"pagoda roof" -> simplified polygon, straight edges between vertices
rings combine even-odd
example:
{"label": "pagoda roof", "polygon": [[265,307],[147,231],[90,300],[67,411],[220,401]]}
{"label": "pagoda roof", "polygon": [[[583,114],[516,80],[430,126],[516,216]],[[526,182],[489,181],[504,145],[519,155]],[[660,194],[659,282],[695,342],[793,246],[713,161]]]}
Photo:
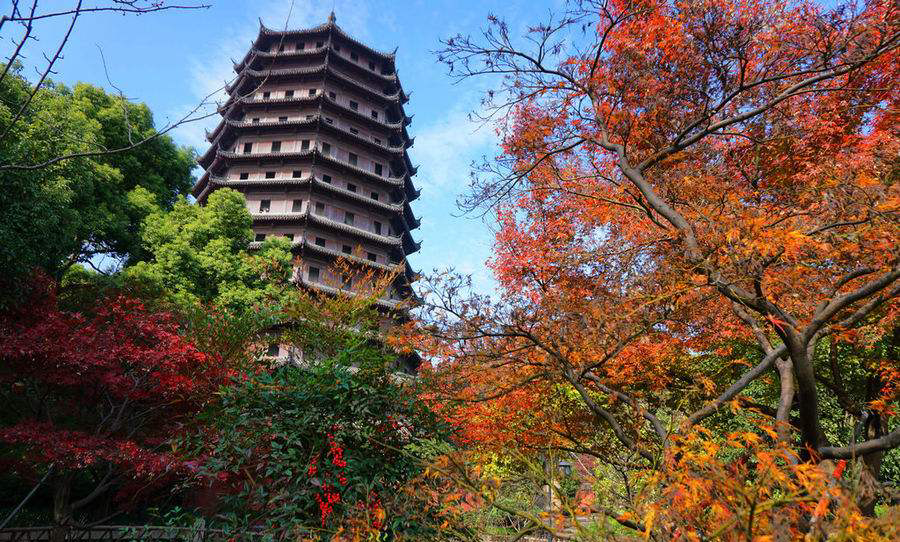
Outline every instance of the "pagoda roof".
{"label": "pagoda roof", "polygon": [[[253,47],[241,62],[233,63],[234,72],[239,72],[248,66],[252,66],[257,59],[272,59],[270,60],[305,58],[323,54],[332,49],[330,41],[319,47],[280,51],[266,51]],[[366,68],[342,55],[336,53],[329,56],[329,60],[336,60],[366,76],[389,83],[400,83],[397,73],[387,74]]]}
{"label": "pagoda roof", "polygon": [[402,262],[398,263],[385,264],[369,260],[365,258],[320,246],[310,242],[306,239],[302,239],[292,243],[292,249],[300,248],[326,256],[337,258],[343,258],[349,261],[381,270],[401,274],[406,280],[406,285],[408,286],[420,278],[420,273],[413,270],[410,265],[407,259],[403,257]]}
{"label": "pagoda roof", "polygon": [[361,238],[390,247],[400,247],[406,244],[401,236],[391,236],[378,234],[322,216],[315,214],[308,207],[304,212],[280,213],[251,213],[254,222],[294,222],[305,219],[309,222],[317,224],[335,231],[339,231],[356,237]]}
{"label": "pagoda roof", "polygon": [[227,116],[239,106],[270,105],[283,105],[307,102],[312,103],[319,101],[340,109],[342,113],[352,114],[358,120],[371,126],[399,132],[405,141],[409,141],[411,147],[414,139],[409,137],[405,128],[413,117],[404,115],[402,120],[395,122],[390,122],[380,119],[376,119],[357,110],[354,110],[322,93],[317,93],[316,96],[296,96],[289,98],[258,98],[250,96],[240,97],[236,99],[229,99],[218,111],[226,116],[211,132],[207,132],[207,140],[213,141],[225,125]]}
{"label": "pagoda roof", "polygon": [[376,200],[359,193],[350,191],[312,176],[300,178],[262,179],[228,179],[210,174],[207,181],[210,185],[226,187],[283,186],[313,186],[343,198],[371,207],[389,212],[398,213],[397,217],[408,230],[417,229],[421,224],[421,220],[415,216],[408,201],[393,203]]}
{"label": "pagoda roof", "polygon": [[[360,294],[353,290],[333,287],[325,284],[309,281],[300,276],[294,280],[299,284],[308,288],[332,295],[344,295],[352,297],[356,297]],[[386,309],[397,310],[403,303],[410,304],[416,301],[415,297],[401,300],[378,298],[374,301],[376,305]]]}
{"label": "pagoda roof", "polygon": [[[249,121],[239,121],[227,119],[224,122],[226,126],[242,129],[247,128],[251,129],[282,128],[287,127],[313,125],[324,117],[319,112],[310,114],[310,118],[289,119],[284,121],[276,120],[271,120],[255,122]],[[407,146],[403,145],[394,146],[372,140],[338,125],[329,123],[321,123],[322,130],[336,133],[377,151],[400,155],[406,152]]]}
{"label": "pagoda roof", "polygon": [[321,153],[318,148],[301,151],[258,153],[245,154],[216,148],[212,162],[204,166],[206,170],[193,186],[191,192],[198,200],[202,200],[208,190],[208,185],[212,170],[220,160],[248,160],[316,158],[327,164],[333,165],[350,172],[363,175],[369,179],[397,187],[404,187],[408,202],[417,199],[422,191],[413,187],[411,178],[407,175],[400,177],[384,177],[332,157]]}
{"label": "pagoda roof", "polygon": [[289,37],[327,33],[331,32],[348,42],[353,44],[366,52],[391,63],[395,62],[396,49],[390,53],[379,51],[368,46],[352,37],[336,24],[336,18],[333,11],[325,23],[315,26],[303,29],[296,29],[276,30],[265,26],[261,18],[259,20],[259,33],[253,44],[257,48],[265,38],[272,37]]}
{"label": "pagoda roof", "polygon": [[360,174],[369,179],[397,187],[403,187],[407,201],[413,201],[420,196],[422,190],[414,188],[411,177],[407,174],[401,177],[384,177],[330,156],[322,154],[318,148],[300,151],[257,153],[239,153],[216,148],[212,162],[204,166],[206,170],[193,186],[191,192],[198,200],[202,200],[208,191],[211,172],[220,160],[246,160],[315,158],[322,161],[322,163],[333,165],[351,173]]}
{"label": "pagoda roof", "polygon": [[373,98],[386,103],[401,104],[407,102],[408,98],[399,86],[396,92],[388,94],[349,75],[336,68],[331,64],[324,61],[318,65],[287,68],[276,68],[257,70],[247,67],[241,70],[234,81],[226,86],[225,90],[230,94],[239,89],[244,82],[250,79],[259,78],[264,79],[291,76],[326,73],[340,80],[354,88],[363,91]]}

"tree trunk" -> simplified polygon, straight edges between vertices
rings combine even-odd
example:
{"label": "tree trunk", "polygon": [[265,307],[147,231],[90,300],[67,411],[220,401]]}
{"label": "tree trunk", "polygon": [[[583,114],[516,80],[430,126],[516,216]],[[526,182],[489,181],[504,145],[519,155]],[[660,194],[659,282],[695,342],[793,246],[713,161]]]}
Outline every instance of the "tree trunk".
{"label": "tree trunk", "polygon": [[[792,443],[792,427],[790,422],[791,410],[794,402],[795,390],[793,374],[793,365],[787,357],[780,357],[775,362],[780,382],[780,391],[776,419],[776,431],[778,439],[784,447],[789,449]],[[792,539],[791,526],[789,514],[785,512],[784,507],[778,506],[773,511],[773,532],[775,542],[788,542]],[[793,462],[797,462],[796,456]]]}
{"label": "tree trunk", "polygon": [[[858,500],[861,512],[868,517],[874,517],[876,504],[878,499],[881,476],[881,468],[885,452],[880,451],[863,456],[862,461],[863,467],[860,474],[860,479]],[[887,429],[881,417],[876,414],[866,428],[865,426],[862,434],[865,439],[880,437]]]}
{"label": "tree trunk", "polygon": [[72,516],[71,501],[71,495],[72,477],[71,473],[65,473],[55,477],[53,484],[53,519],[54,523],[50,538],[50,542],[65,542],[67,531],[71,523]]}

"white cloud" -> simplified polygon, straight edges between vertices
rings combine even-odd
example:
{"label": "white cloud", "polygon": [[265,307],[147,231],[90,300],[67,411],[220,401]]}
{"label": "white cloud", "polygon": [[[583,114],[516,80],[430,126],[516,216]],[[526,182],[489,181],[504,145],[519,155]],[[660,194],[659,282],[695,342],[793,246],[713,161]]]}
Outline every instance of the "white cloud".
{"label": "white cloud", "polygon": [[497,137],[492,127],[471,121],[464,110],[455,110],[443,118],[415,132],[415,143],[410,152],[414,162],[421,165],[417,178],[426,193],[436,188],[445,188],[451,185],[453,190],[459,191],[465,186],[472,160],[477,159],[483,154],[490,152],[497,141]]}

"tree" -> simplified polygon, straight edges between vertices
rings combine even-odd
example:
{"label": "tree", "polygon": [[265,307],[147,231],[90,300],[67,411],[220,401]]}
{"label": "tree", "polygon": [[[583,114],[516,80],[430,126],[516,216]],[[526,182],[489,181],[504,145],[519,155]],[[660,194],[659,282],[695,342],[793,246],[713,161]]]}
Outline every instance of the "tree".
{"label": "tree", "polygon": [[[83,0],[74,0],[68,8],[38,9],[39,0],[32,0],[29,6],[20,0],[12,0],[8,14],[0,15],[0,28],[15,26],[21,28],[21,34],[10,33],[8,38],[13,48],[0,74],[0,84],[9,75],[13,66],[17,72],[21,65],[21,59],[26,58],[29,44],[41,41],[35,31],[36,25],[50,19],[69,18],[70,22],[54,50],[41,52],[46,64],[41,68],[33,66],[39,77],[34,84],[26,83],[21,100],[6,103],[14,107],[7,123],[0,128],[0,140],[7,139],[20,122],[28,122],[33,102],[42,88],[54,86],[48,77],[54,73],[54,65],[60,59],[78,21],[82,16],[95,14],[142,15],[172,10],[196,10],[209,8],[209,4],[191,4],[169,5],[163,0],[113,0],[85,5]],[[133,133],[126,113],[125,124],[129,131],[126,139],[117,141],[115,146],[96,145],[78,148],[61,148],[62,153],[53,155],[27,153],[4,155],[0,161],[0,171],[34,171],[74,158],[101,157],[130,151],[146,144],[152,143],[162,135],[183,124],[207,118],[217,112],[203,114],[204,108],[212,105],[209,99],[216,91],[206,97],[193,109],[177,121],[170,123],[158,132],[144,133],[140,126]],[[126,96],[107,78],[108,82],[119,91],[119,97],[124,101]]]}
{"label": "tree", "polygon": [[[0,199],[0,264],[6,271],[4,279],[6,293],[15,291],[11,286],[38,269],[57,277],[77,262],[87,263],[94,255],[103,254],[140,259],[139,230],[143,209],[133,204],[129,196],[140,186],[145,197],[162,208],[170,208],[177,194],[186,192],[192,182],[193,152],[175,145],[169,137],[160,136],[130,153],[75,158],[35,170],[4,171],[4,189]],[[28,84],[15,68],[0,83],[0,129],[6,133],[0,140],[0,162],[24,155],[36,160],[71,152],[114,147],[131,138],[155,134],[152,115],[146,105],[130,103],[90,85],[80,84],[73,89],[49,82],[30,98]],[[22,120],[13,124],[17,108],[30,99]]]}
{"label": "tree", "polygon": [[20,477],[48,482],[52,489],[54,525],[62,527],[75,523],[76,513],[100,521],[98,503],[117,489],[116,498],[133,503],[149,496],[163,481],[184,473],[183,466],[166,442],[192,426],[196,415],[228,376],[228,367],[191,345],[181,335],[171,314],[148,310],[140,301],[122,296],[98,299],[88,310],[77,312],[60,310],[51,282],[40,278],[34,283],[28,303],[0,315],[0,394],[5,406],[0,422],[0,438],[4,452]]}
{"label": "tree", "polygon": [[[236,534],[255,529],[274,539],[356,540],[387,536],[399,540],[439,540],[452,535],[437,528],[441,522],[437,511],[408,490],[408,484],[422,474],[429,451],[448,447],[453,428],[417,399],[414,382],[394,372],[396,354],[381,341],[374,339],[380,318],[372,307],[375,298],[320,297],[301,295],[285,308],[285,317],[291,323],[278,337],[279,343],[302,348],[302,359],[270,368],[263,363],[239,375],[221,393],[221,400],[203,414],[204,428],[189,447],[195,459],[190,463],[205,484],[212,483],[219,502],[203,512],[208,521]],[[343,333],[320,333],[331,326],[343,327]]]}
{"label": "tree", "polygon": [[[491,74],[503,78],[485,99],[490,117],[500,119],[502,155],[477,170],[464,209],[495,209],[500,226],[492,266],[501,283],[501,302],[463,295],[464,283],[438,277],[424,319],[440,364],[441,387],[467,403],[460,416],[497,411],[509,416],[513,442],[573,450],[641,468],[654,468],[674,440],[729,415],[725,407],[755,383],[774,385],[773,401],[753,406],[770,415],[778,447],[791,449],[791,462],[868,457],[900,446],[900,428],[895,427],[897,363],[891,356],[858,366],[871,386],[839,414],[863,421],[859,405],[878,420],[864,438],[840,440],[823,418],[827,369],[818,362],[830,343],[866,349],[896,327],[900,266],[895,240],[898,222],[896,104],[898,29],[894,3],[842,4],[830,9],[807,2],[772,3],[620,1],[574,2],[559,16],[531,28],[520,45],[503,21],[493,16],[481,40],[460,35],[446,41],[440,57],[460,79]],[[769,523],[783,536],[803,525],[786,519]],[[474,434],[491,443],[491,433]]]}
{"label": "tree", "polygon": [[183,306],[205,303],[212,303],[220,308],[239,312],[252,309],[265,301],[274,301],[288,296],[295,289],[288,284],[292,271],[292,257],[287,239],[271,237],[257,250],[248,253],[248,246],[253,239],[252,220],[242,194],[230,189],[222,189],[211,194],[205,206],[190,205],[183,197],[177,201],[171,211],[156,206],[137,193],[134,201],[148,210],[141,228],[142,248],[149,258],[125,270],[125,282],[138,283],[157,290]]}

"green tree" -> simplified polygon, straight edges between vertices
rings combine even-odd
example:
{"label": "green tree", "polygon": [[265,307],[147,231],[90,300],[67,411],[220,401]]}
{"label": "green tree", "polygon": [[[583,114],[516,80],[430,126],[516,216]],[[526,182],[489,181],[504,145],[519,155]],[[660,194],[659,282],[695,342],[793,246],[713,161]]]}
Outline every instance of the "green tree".
{"label": "green tree", "polygon": [[148,193],[139,189],[131,194],[134,206],[146,210],[147,215],[141,227],[142,249],[148,258],[124,270],[126,283],[156,290],[182,306],[209,303],[238,312],[252,309],[262,303],[281,300],[294,290],[288,283],[291,271],[291,256],[289,242],[283,238],[269,238],[258,251],[249,252],[247,248],[252,239],[252,219],[246,208],[244,197],[234,190],[224,189],[213,192],[205,206],[191,205],[183,198],[178,199],[170,211],[155,205]]}
{"label": "green tree", "polygon": [[0,268],[4,269],[4,280],[13,285],[35,269],[41,269],[58,278],[75,263],[88,261],[98,253],[141,259],[139,226],[146,208],[136,207],[131,196],[138,187],[155,206],[170,209],[177,195],[188,190],[192,180],[193,154],[189,149],[175,145],[169,137],[160,135],[129,151],[77,157],[44,165],[47,160],[74,153],[94,153],[126,146],[129,140],[138,140],[156,135],[152,114],[146,105],[132,103],[87,84],[77,84],[74,89],[50,82],[38,91],[17,122],[11,122],[28,99],[30,88],[16,65],[0,83],[0,163],[4,188],[0,193]]}
{"label": "green tree", "polygon": [[[283,310],[292,325],[280,335],[279,342],[304,349],[304,362],[284,364],[270,370],[262,368],[242,374],[219,392],[220,400],[202,417],[207,427],[190,449],[197,459],[191,463],[204,480],[215,480],[213,487],[220,498],[212,524],[238,533],[258,527],[270,539],[331,539],[339,531],[348,539],[441,540],[459,536],[450,530],[436,528],[444,521],[422,496],[408,490],[409,484],[422,475],[431,449],[448,449],[453,428],[425,405],[416,392],[416,382],[395,373],[396,355],[383,341],[373,340],[379,318],[369,298],[324,298],[301,294]],[[338,321],[343,329],[341,333],[323,332]],[[319,338],[313,345],[308,340],[315,334]]]}

